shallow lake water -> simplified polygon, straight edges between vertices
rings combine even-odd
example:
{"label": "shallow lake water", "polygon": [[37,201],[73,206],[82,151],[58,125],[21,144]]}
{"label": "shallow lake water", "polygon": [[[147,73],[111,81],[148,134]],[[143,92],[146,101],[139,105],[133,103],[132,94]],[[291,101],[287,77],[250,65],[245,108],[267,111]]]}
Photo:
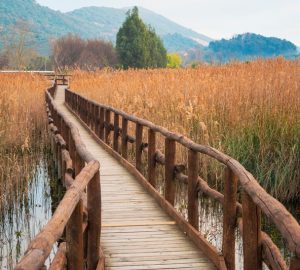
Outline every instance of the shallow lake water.
{"label": "shallow lake water", "polygon": [[[222,251],[223,220],[223,208],[221,204],[205,196],[204,196],[199,199],[199,228],[201,232],[210,243],[217,248],[218,251]],[[274,243],[278,246],[284,258],[288,263],[290,256],[290,254],[280,234],[272,222],[263,217],[262,220],[262,230],[268,234],[272,239]],[[243,269],[243,243],[242,236],[237,228],[236,230],[235,255],[236,269]],[[187,211],[186,204],[187,198],[186,196],[187,192],[186,187],[177,187],[177,200],[176,207],[179,212],[187,219]],[[300,223],[300,209],[299,205],[291,204],[290,205],[286,205],[286,207],[294,216]],[[269,269],[265,264],[262,269]]]}
{"label": "shallow lake water", "polygon": [[[46,161],[41,161],[35,170],[33,178],[28,183],[28,191],[23,196],[22,201],[12,206],[10,210],[6,212],[4,220],[0,220],[0,269],[12,269],[16,263],[22,256],[26,250],[30,242],[34,237],[42,228],[52,216],[52,209],[51,186],[50,187],[51,179],[48,169],[48,165]],[[49,258],[53,257],[55,251],[54,249]],[[46,262],[47,265],[50,262]]]}
{"label": "shallow lake water", "polygon": [[[29,182],[27,191],[23,198],[22,202],[14,205],[12,209],[6,213],[4,220],[0,220],[0,269],[11,269],[22,256],[33,238],[38,233],[51,217],[54,208],[57,203],[57,179],[54,178],[47,161],[41,161],[35,171],[33,179]],[[201,232],[220,252],[222,248],[222,224],[223,214],[222,205],[207,198],[203,197],[199,200],[199,212],[200,218],[199,223]],[[264,220],[262,229],[268,233],[279,247],[283,255],[288,259],[289,254],[279,234],[271,223]],[[243,254],[242,239],[238,230],[236,230],[236,269],[243,269]],[[183,216],[187,217],[186,202],[186,189],[181,187],[178,192],[176,207]],[[289,209],[295,216],[298,221],[300,220],[300,212],[299,207],[289,207]],[[49,265],[51,260],[54,256],[56,249],[55,244],[48,260],[46,261],[45,265]]]}

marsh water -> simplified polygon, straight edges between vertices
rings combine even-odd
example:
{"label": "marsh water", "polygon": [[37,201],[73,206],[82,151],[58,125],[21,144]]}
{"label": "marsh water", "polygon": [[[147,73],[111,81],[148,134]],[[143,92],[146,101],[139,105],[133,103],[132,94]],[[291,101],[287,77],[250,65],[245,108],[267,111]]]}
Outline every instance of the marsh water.
{"label": "marsh water", "polygon": [[[56,205],[53,205],[55,198],[52,193],[55,182],[52,178],[53,173],[51,173],[48,160],[41,160],[38,164],[34,171],[33,176],[28,183],[28,187],[21,200],[13,205],[4,213],[3,217],[0,221],[0,269],[12,269],[16,263],[24,253],[29,243],[38,233],[52,216],[52,208]],[[55,246],[49,258],[54,256],[55,250]],[[48,260],[45,265],[49,264]]]}
{"label": "marsh water", "polygon": [[[24,253],[28,245],[33,238],[42,228],[51,217],[59,198],[61,195],[57,186],[57,180],[54,176],[55,174],[52,169],[51,162],[45,160],[41,160],[35,171],[33,178],[29,181],[27,191],[24,195],[22,201],[16,204],[6,213],[4,218],[0,222],[0,269],[11,269]],[[200,221],[200,229],[203,235],[215,246],[221,251],[222,245],[222,206],[207,198],[202,197],[199,201]],[[279,246],[282,253],[288,261],[289,254],[279,234],[271,223],[264,220],[263,228],[272,238],[275,243]],[[237,229],[236,234],[236,269],[243,269],[243,262],[242,239]],[[184,193],[186,194],[184,188],[178,192],[177,209],[186,217],[186,203]],[[300,207],[288,206],[289,210],[293,213],[299,222],[300,218]],[[49,258],[45,264],[48,266],[55,253],[56,247],[54,246]]]}

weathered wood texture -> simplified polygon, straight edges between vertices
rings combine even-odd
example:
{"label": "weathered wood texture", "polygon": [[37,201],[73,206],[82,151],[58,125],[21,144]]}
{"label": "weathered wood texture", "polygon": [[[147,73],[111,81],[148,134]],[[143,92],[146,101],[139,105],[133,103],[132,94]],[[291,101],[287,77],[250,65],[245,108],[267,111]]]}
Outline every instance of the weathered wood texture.
{"label": "weathered wood texture", "polygon": [[[207,257],[187,238],[183,232],[179,230],[174,219],[164,212],[157,203],[140,184],[136,181],[135,177],[107,152],[98,143],[81,124],[75,116],[59,101],[58,96],[56,100],[70,121],[76,125],[85,143],[87,148],[99,161],[101,165],[100,175],[101,179],[102,209],[102,221],[101,244],[104,248],[106,265],[106,269],[159,269],[163,268],[176,269],[214,269],[213,265]],[[138,150],[142,156],[142,130],[139,130],[137,138],[140,141]],[[122,130],[121,135],[126,129],[126,125],[122,126]],[[123,154],[117,153],[121,159]]]}
{"label": "weathered wood texture", "polygon": [[[145,188],[176,221],[192,240],[199,245],[219,268],[226,268],[225,262],[207,241],[194,233],[191,225],[186,223],[176,213],[172,207],[174,203],[174,184],[175,178],[189,185],[189,218],[194,227],[197,227],[197,218],[195,214],[197,206],[195,202],[197,192],[200,191],[217,200],[224,205],[224,226],[223,250],[226,257],[226,264],[229,269],[234,269],[234,234],[236,214],[242,214],[242,205],[236,202],[235,196],[238,181],[244,193],[243,206],[245,210],[243,214],[245,226],[243,233],[244,239],[251,242],[249,246],[244,245],[245,258],[243,266],[247,269],[254,265],[259,270],[263,259],[269,265],[281,265],[277,269],[285,269],[286,265],[281,263],[282,259],[278,249],[267,235],[260,231],[260,212],[269,217],[280,231],[295,259],[291,262],[297,261],[300,256],[300,226],[291,214],[285,209],[283,205],[271,196],[260,186],[256,180],[239,162],[211,147],[206,145],[199,145],[179,134],[173,133],[146,120],[138,118],[111,107],[92,101],[70,91],[66,91],[68,107],[78,115],[75,103],[77,99],[94,104],[131,122],[136,125],[136,136],[131,141],[136,143],[136,168],[132,167],[129,163],[100,140],[98,142],[139,180]],[[175,156],[176,143],[180,144],[195,153],[202,153],[224,164],[230,174],[225,181],[225,197],[217,191],[210,188],[204,180],[197,176],[197,172],[190,170],[188,176],[184,175],[185,166],[176,163]],[[153,175],[156,162],[165,166],[165,196],[168,204],[156,193],[152,186],[148,186],[141,167],[142,152],[148,152],[148,178],[151,182],[149,175],[149,165]],[[157,149],[151,149],[150,135],[148,145],[142,142],[142,133],[143,127],[165,137],[165,155]],[[155,150],[155,163],[150,165],[151,157]],[[190,159],[191,166],[197,166]],[[86,121],[81,117],[83,126]],[[96,140],[99,138],[92,133]],[[252,235],[255,239],[251,239]]]}
{"label": "weathered wood texture", "polygon": [[[40,269],[49,255],[53,245],[60,237],[66,228],[66,245],[62,244],[61,248],[58,251],[53,262],[52,269],[64,269],[65,254],[67,254],[67,265],[68,269],[85,269],[84,254],[88,252],[87,265],[87,269],[95,269],[99,262],[100,246],[100,237],[101,223],[100,219],[101,207],[101,197],[99,171],[99,164],[87,150],[81,139],[78,129],[71,123],[59,109],[55,103],[52,96],[56,96],[52,88],[46,92],[47,109],[46,107],[49,120],[49,133],[51,137],[52,151],[56,162],[55,165],[58,170],[58,176],[67,190],[62,200],[58,206],[53,216],[43,229],[31,242],[24,256],[16,266],[15,269]],[[88,242],[87,247],[84,247],[83,234],[84,232],[91,241]],[[83,215],[87,217],[89,227],[85,226]],[[84,194],[87,188],[88,194]]]}
{"label": "weathered wood texture", "polygon": [[[262,269],[263,260],[271,269],[288,269],[278,248],[267,234],[261,231],[261,214],[265,215],[273,221],[287,243],[292,255],[290,270],[299,269],[300,247],[300,226],[288,211],[276,200],[265,192],[249,172],[237,161],[209,146],[199,145],[184,137],[152,123],[107,106],[95,103],[57,85],[56,92],[52,87],[46,94],[48,120],[55,163],[62,182],[68,189],[55,214],[42,231],[31,243],[25,255],[15,269],[39,269],[47,258],[52,246],[66,227],[66,258],[64,246],[58,252],[52,267],[62,268],[67,257],[67,269],[104,269],[104,260],[108,269],[207,269],[214,268],[213,264],[220,269],[235,269],[234,245],[235,241],[234,234],[237,225],[243,234],[244,269]],[[223,204],[224,211],[223,226],[223,246],[221,255],[198,231],[198,196],[199,190]],[[213,189],[198,175],[199,153],[206,155],[226,165],[226,171],[224,183],[224,195]],[[188,221],[174,209],[176,180],[188,185]],[[165,198],[155,188],[156,182],[155,175],[156,163],[165,166]],[[184,173],[187,166],[176,163],[176,143],[188,148],[187,176]],[[127,159],[127,143],[135,143],[135,167]],[[156,147],[156,133],[165,137],[165,145],[164,154]],[[136,127],[135,138],[128,135],[128,122],[133,122]],[[237,186],[238,181],[242,190],[242,204],[236,201]],[[142,162],[145,152],[148,156],[148,168],[145,176]],[[148,142],[143,142],[143,129],[148,130]],[[99,173],[99,162],[101,162],[101,170]],[[100,189],[100,174],[102,183]],[[112,124],[110,118],[114,116]],[[119,143],[121,136],[121,150]],[[103,231],[100,237],[101,227]]]}

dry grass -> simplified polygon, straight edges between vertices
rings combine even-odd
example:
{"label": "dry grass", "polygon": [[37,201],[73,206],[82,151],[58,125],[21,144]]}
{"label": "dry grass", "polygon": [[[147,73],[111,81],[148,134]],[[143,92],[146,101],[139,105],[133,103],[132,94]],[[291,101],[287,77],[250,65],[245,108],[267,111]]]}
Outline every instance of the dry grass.
{"label": "dry grass", "polygon": [[47,85],[46,80],[42,77],[29,74],[0,74],[0,196],[0,210],[9,207],[17,200],[21,200],[23,192],[28,188],[27,181],[31,176],[35,166],[39,161],[44,150],[46,135],[45,130],[44,95],[44,91]]}
{"label": "dry grass", "polygon": [[[273,60],[259,60],[249,63],[233,63],[222,66],[201,66],[197,69],[155,70],[101,71],[91,73],[79,71],[75,72],[71,82],[71,88],[102,103],[107,104],[144,118],[183,134],[202,144],[208,143],[212,146],[236,158],[250,171],[256,176],[265,188],[279,199],[285,200],[299,198],[300,158],[300,67],[299,62],[293,62],[282,59]],[[209,139],[203,131],[204,122],[207,127]]]}

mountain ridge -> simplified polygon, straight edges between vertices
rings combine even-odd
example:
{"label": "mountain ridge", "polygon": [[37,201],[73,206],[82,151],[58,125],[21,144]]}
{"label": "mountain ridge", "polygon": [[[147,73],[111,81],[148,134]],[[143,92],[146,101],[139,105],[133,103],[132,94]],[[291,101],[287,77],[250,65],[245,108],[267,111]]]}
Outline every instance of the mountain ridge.
{"label": "mountain ridge", "polygon": [[[69,33],[76,34],[86,39],[98,38],[110,41],[114,43],[118,31],[126,17],[126,12],[130,7],[123,8],[101,7],[85,7],[64,13],[41,5],[34,0],[0,0],[0,50],[3,45],[9,32],[14,33],[13,25],[19,20],[21,20],[29,22],[32,41],[30,45],[35,44],[34,48],[40,53],[46,55],[50,55],[50,44],[52,39],[58,38]],[[177,52],[181,54],[185,64],[195,61],[214,62],[227,62],[233,60],[240,60],[245,61],[261,57],[274,57],[282,55],[287,58],[293,59],[299,57],[300,49],[287,40],[253,34],[246,36],[246,44],[243,38],[237,39],[237,35],[229,39],[214,40],[207,36],[194,31],[168,19],[161,15],[144,8],[139,7],[140,16],[146,24],[151,26],[161,38],[165,46],[169,52]],[[256,48],[255,52],[248,54],[252,47]],[[274,48],[273,52],[270,52],[270,47]]]}
{"label": "mountain ridge", "polygon": [[[36,46],[37,50],[45,54],[49,54],[49,40],[57,38],[69,33],[77,34],[84,38],[100,38],[114,42],[116,34],[126,17],[127,8],[120,9],[105,7],[85,7],[64,13],[41,5],[34,0],[1,0],[0,5],[0,28],[7,30],[1,32],[2,36],[8,31],[9,27],[15,24],[17,20],[21,20],[30,22],[31,28]],[[189,45],[193,45],[192,39],[198,39],[204,43],[208,44],[212,39],[206,36],[184,27],[156,13],[140,7],[140,14],[145,23],[151,25],[164,41],[164,35],[175,34],[182,36],[184,46],[180,46],[182,50],[190,49]],[[191,42],[186,42],[187,38]]]}

